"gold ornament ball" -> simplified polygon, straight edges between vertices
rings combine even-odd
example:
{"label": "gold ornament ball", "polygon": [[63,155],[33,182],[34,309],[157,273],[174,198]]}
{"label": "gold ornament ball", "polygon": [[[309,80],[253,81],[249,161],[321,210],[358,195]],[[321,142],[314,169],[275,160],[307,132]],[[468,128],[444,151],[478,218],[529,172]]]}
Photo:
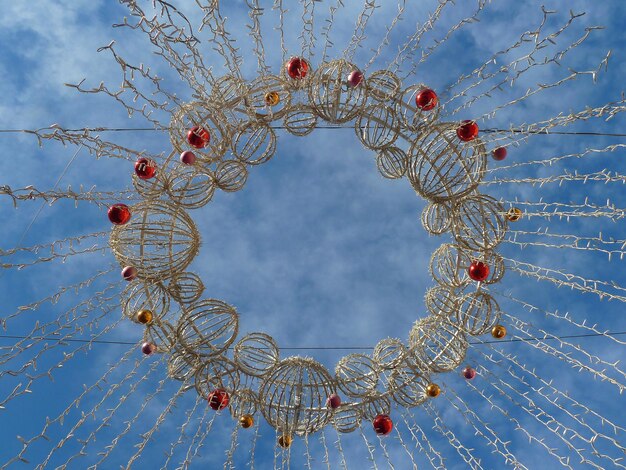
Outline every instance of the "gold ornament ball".
{"label": "gold ornament ball", "polygon": [[288,448],[291,444],[293,440],[291,436],[285,435],[283,435],[278,438],[278,445],[284,448]]}
{"label": "gold ornament ball", "polygon": [[265,103],[269,106],[274,106],[278,104],[280,100],[280,97],[278,93],[274,91],[265,94]]}
{"label": "gold ornament ball", "polygon": [[437,397],[440,393],[440,388],[437,384],[433,383],[430,383],[426,388],[426,393],[429,397],[433,398]]}
{"label": "gold ornament ball", "polygon": [[241,416],[239,420],[240,425],[245,429],[247,429],[251,427],[254,423],[254,419],[251,415],[247,414],[246,414],[242,416]]}
{"label": "gold ornament ball", "polygon": [[519,220],[522,216],[522,212],[519,208],[513,207],[507,211],[506,216],[507,220],[511,222],[515,222]]}
{"label": "gold ornament ball", "polygon": [[501,325],[498,324],[493,327],[491,333],[493,337],[497,339],[501,339],[505,337],[507,333],[507,331],[505,327]]}
{"label": "gold ornament ball", "polygon": [[137,312],[137,321],[142,324],[147,324],[152,322],[153,318],[153,314],[150,310],[142,309]]}

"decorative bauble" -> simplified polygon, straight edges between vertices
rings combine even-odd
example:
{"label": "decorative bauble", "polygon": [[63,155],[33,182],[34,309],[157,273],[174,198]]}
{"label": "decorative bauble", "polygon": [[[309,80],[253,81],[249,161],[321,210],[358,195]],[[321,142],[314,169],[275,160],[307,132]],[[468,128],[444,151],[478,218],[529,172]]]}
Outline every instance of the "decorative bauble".
{"label": "decorative bauble", "polygon": [[479,139],[466,145],[460,145],[455,137],[455,123],[439,123],[428,126],[421,138],[415,139],[409,151],[409,162],[407,176],[413,187],[423,198],[436,202],[454,201],[473,192],[482,179],[486,168],[485,148]]}
{"label": "decorative bauble", "polygon": [[430,398],[434,398],[438,396],[439,396],[440,392],[441,391],[439,386],[438,385],[434,383],[430,383],[426,388],[426,393]]}
{"label": "decorative bauble", "polygon": [[137,311],[137,322],[143,324],[147,324],[152,322],[153,320],[153,314],[150,310],[144,309]]}
{"label": "decorative bauble", "polygon": [[489,275],[490,269],[488,265],[480,261],[474,260],[468,268],[468,274],[471,279],[475,281],[480,282],[486,280]]}
{"label": "decorative bauble", "polygon": [[341,404],[341,399],[339,395],[336,394],[332,394],[328,397],[327,402],[327,406],[333,409],[334,409],[338,408]]}
{"label": "decorative bauble", "polygon": [[205,128],[198,126],[194,126],[188,131],[187,136],[187,141],[193,148],[201,149],[205,147],[209,144],[210,140],[210,133]]}
{"label": "decorative bauble", "polygon": [[354,87],[355,87],[359,86],[362,82],[364,78],[363,74],[360,70],[356,69],[351,72],[348,76],[348,82],[349,86]]}
{"label": "decorative bauble", "polygon": [[144,342],[141,347],[141,349],[142,353],[146,355],[150,355],[156,351],[157,347],[156,345],[150,342]]}
{"label": "decorative bauble", "polygon": [[387,435],[392,431],[393,427],[393,423],[391,419],[388,415],[384,414],[379,414],[374,418],[373,422],[373,426],[376,434],[381,435]]}
{"label": "decorative bauble", "polygon": [[492,151],[492,158],[497,161],[501,161],[505,159],[507,155],[507,149],[504,147],[498,147]]}
{"label": "decorative bauble", "polygon": [[267,92],[264,96],[264,100],[267,106],[276,106],[280,101],[280,95],[275,91],[270,91],[272,92]]}
{"label": "decorative bauble", "polygon": [[124,280],[129,281],[135,280],[138,274],[138,270],[133,266],[127,266],[122,269],[121,274]]}
{"label": "decorative bauble", "polygon": [[118,203],[109,207],[107,214],[110,222],[116,225],[123,225],[127,223],[131,218],[131,213],[129,208],[126,204]]}
{"label": "decorative bauble", "polygon": [[292,443],[293,439],[291,436],[287,435],[283,435],[278,438],[278,445],[283,448],[289,448]]}
{"label": "decorative bauble", "polygon": [[157,167],[156,163],[153,160],[143,157],[137,160],[134,167],[136,175],[141,179],[147,180],[152,178],[156,175]]}
{"label": "decorative bauble", "polygon": [[[203,166],[221,160],[228,149],[234,124],[246,116],[241,112],[235,116],[228,105],[224,104],[222,100],[213,100],[209,99],[182,104],[172,115],[169,128],[172,147],[177,152],[182,153],[187,150],[192,150],[196,157],[196,165]],[[191,131],[191,139],[199,145],[190,144],[189,139],[190,129],[198,129],[199,138]],[[243,99],[243,95],[238,95],[234,100],[238,102]],[[243,104],[238,104],[236,109],[244,108]],[[216,88],[212,89],[212,94],[216,92]]]}
{"label": "decorative bauble", "polygon": [[292,57],[286,64],[286,70],[289,77],[293,79],[299,80],[305,78],[308,72],[309,66],[308,62],[304,58],[296,57]]}
{"label": "decorative bauble", "polygon": [[247,429],[251,427],[254,423],[254,419],[252,415],[248,414],[244,415],[239,418],[239,422],[242,428]]}
{"label": "decorative bauble", "polygon": [[281,361],[268,371],[262,379],[259,389],[260,410],[268,423],[276,429],[282,430],[286,434],[294,434],[301,435],[313,433],[323,428],[329,421],[332,415],[331,410],[326,407],[326,400],[335,390],[334,381],[324,366],[309,358],[295,357],[289,357]]}
{"label": "decorative bauble", "polygon": [[494,326],[493,327],[491,331],[492,336],[497,339],[501,339],[505,337],[507,333],[506,327],[502,325],[498,324]]}
{"label": "decorative bauble", "polygon": [[476,370],[473,368],[469,366],[467,366],[463,369],[462,373],[463,377],[468,380],[472,380],[476,375]]}
{"label": "decorative bauble", "polygon": [[181,163],[185,164],[186,165],[193,165],[196,161],[196,155],[191,151],[185,151],[181,153],[180,158]]}
{"label": "decorative bauble", "polygon": [[433,109],[437,106],[438,102],[438,97],[434,90],[428,88],[424,88],[418,93],[415,98],[415,102],[417,107],[424,111],[429,111]]}
{"label": "decorative bauble", "polygon": [[198,251],[200,242],[200,237],[192,219],[182,207],[168,202],[160,201],[144,201],[133,206],[133,211],[136,217],[125,225],[114,227],[110,237],[109,244],[120,265],[137,266],[141,268],[142,278],[165,279],[183,271],[191,263]]}
{"label": "decorative bauble", "polygon": [[479,127],[475,121],[468,120],[464,120],[461,124],[456,131],[458,138],[464,142],[469,142],[473,140],[478,136],[479,132]]}
{"label": "decorative bauble", "polygon": [[522,216],[523,215],[522,211],[519,208],[513,207],[507,211],[506,216],[507,220],[511,222],[515,222],[519,220]]}
{"label": "decorative bauble", "polygon": [[214,410],[221,410],[227,407],[229,402],[229,394],[225,391],[220,389],[216,389],[210,393],[207,398],[209,406]]}

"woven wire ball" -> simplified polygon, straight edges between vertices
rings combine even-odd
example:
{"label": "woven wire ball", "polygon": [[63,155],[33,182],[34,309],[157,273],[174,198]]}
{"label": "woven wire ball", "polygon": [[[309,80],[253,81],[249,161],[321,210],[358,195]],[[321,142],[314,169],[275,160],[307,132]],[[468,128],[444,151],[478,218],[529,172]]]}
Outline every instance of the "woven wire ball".
{"label": "woven wire ball", "polygon": [[316,432],[322,428],[329,422],[331,415],[330,409],[326,405],[327,398],[333,393],[332,378],[326,369],[320,364],[312,359],[299,357],[290,357],[281,361],[271,369],[264,378],[259,388],[259,398],[261,411],[268,423],[280,432],[290,435],[295,434],[302,435]]}
{"label": "woven wire ball", "polygon": [[170,171],[167,186],[167,192],[172,201],[176,204],[188,209],[192,209],[199,208],[205,205],[212,199],[215,189],[215,184],[213,179],[208,172],[198,167],[179,164]]}
{"label": "woven wire ball", "polygon": [[265,75],[257,78],[249,85],[245,99],[246,105],[252,114],[253,118],[269,121],[281,118],[290,107],[291,103],[291,95],[288,90],[286,81],[280,77],[272,75]]}
{"label": "woven wire ball", "polygon": [[452,215],[450,207],[446,204],[442,202],[431,202],[423,209],[421,216],[421,221],[423,226],[428,233],[432,235],[440,235],[450,230],[452,222]]}
{"label": "woven wire ball", "polygon": [[375,104],[367,107],[361,112],[355,122],[355,131],[359,139],[365,147],[374,150],[382,149],[394,143],[399,135],[399,123],[394,110],[390,107],[383,104]]}
{"label": "woven wire ball", "polygon": [[378,170],[383,177],[390,179],[398,179],[404,176],[407,170],[408,164],[408,158],[403,150],[394,146],[388,146],[379,151],[376,158],[376,162]]}
{"label": "woven wire ball", "polygon": [[167,367],[168,376],[174,380],[185,381],[193,377],[200,364],[199,357],[195,355],[186,353],[182,350],[174,349],[168,358]]}
{"label": "woven wire ball", "polygon": [[204,148],[195,148],[194,152],[198,158],[198,165],[202,166],[221,159],[228,148],[231,139],[232,129],[227,125],[228,121],[218,107],[209,107],[203,102],[190,102],[182,105],[172,116],[169,130],[172,147],[179,153],[189,149],[189,144],[187,140],[187,132],[197,125],[210,133],[210,140]]}
{"label": "woven wire ball", "polygon": [[453,233],[457,243],[471,250],[482,252],[494,249],[504,238],[508,226],[504,208],[500,203],[490,196],[482,195],[472,195],[458,202],[453,208],[454,218]]}
{"label": "woven wire ball", "polygon": [[313,111],[311,107],[303,105],[296,105],[286,113],[283,123],[286,130],[292,134],[298,136],[304,136],[309,134],[316,128],[318,119],[317,115]]}
{"label": "woven wire ball", "polygon": [[468,346],[464,332],[456,325],[438,316],[428,316],[417,321],[411,330],[409,337],[409,355],[422,370],[434,372],[445,372],[453,370],[463,362]]}
{"label": "woven wire ball", "polygon": [[226,160],[218,163],[213,174],[213,178],[216,186],[220,189],[227,192],[236,192],[243,188],[247,180],[248,174],[245,164],[242,163],[236,160]]}
{"label": "woven wire ball", "polygon": [[182,348],[189,353],[204,357],[211,357],[219,355],[227,349],[236,337],[238,330],[238,315],[233,307],[219,300],[213,299],[205,299],[183,307],[183,312],[177,326],[177,335],[178,341]]}
{"label": "woven wire ball", "polygon": [[444,318],[448,318],[455,315],[459,306],[458,297],[455,291],[449,287],[445,286],[436,286],[431,288],[426,292],[425,299],[426,308],[430,314],[440,316]]}
{"label": "woven wire ball", "polygon": [[112,230],[109,243],[114,255],[122,266],[133,266],[137,268],[143,278],[163,279],[185,270],[197,254],[199,248],[200,238],[194,223],[187,213],[181,207],[162,201],[146,201],[136,204],[131,208],[133,216],[129,222],[124,225],[115,226]]}
{"label": "woven wire ball", "polygon": [[402,341],[396,338],[387,338],[378,342],[374,348],[373,354],[373,358],[378,368],[391,370],[398,366],[404,359],[407,353],[406,347]]}
{"label": "woven wire ball", "polygon": [[377,101],[383,102],[392,100],[399,94],[402,84],[400,78],[392,72],[387,70],[380,70],[371,74],[368,78],[366,83],[368,91],[368,96]]}
{"label": "woven wire ball", "polygon": [[339,389],[349,396],[362,398],[375,390],[378,383],[379,375],[377,364],[369,356],[361,354],[351,354],[342,358],[337,364],[335,371],[335,377]]}
{"label": "woven wire ball", "polygon": [[439,115],[440,108],[437,104],[435,108],[427,111],[421,109],[416,106],[415,98],[421,91],[427,88],[424,84],[416,84],[407,88],[398,94],[396,104],[396,112],[403,127],[412,131],[420,130],[423,126],[431,124],[436,121]]}
{"label": "woven wire ball", "polygon": [[260,121],[251,121],[246,123],[236,131],[232,141],[231,148],[232,152],[236,159],[243,163],[250,165],[256,165],[264,163],[272,158],[276,150],[276,136],[274,130],[267,124]]}
{"label": "woven wire ball", "polygon": [[352,404],[343,404],[333,411],[332,420],[332,424],[337,431],[343,433],[349,433],[354,431],[360,427],[362,418],[362,409],[356,404]]}
{"label": "woven wire ball", "polygon": [[481,290],[465,295],[458,300],[457,320],[465,332],[470,335],[481,335],[491,331],[492,327],[499,322],[499,307],[495,299],[489,294]]}
{"label": "woven wire ball", "polygon": [[408,356],[401,364],[392,371],[389,381],[389,392],[394,401],[401,406],[410,407],[415,407],[427,400],[426,388],[430,382],[429,378],[425,373],[420,371],[415,363]]}
{"label": "woven wire ball", "polygon": [[169,293],[178,303],[191,304],[200,298],[204,290],[204,286],[202,280],[197,274],[190,272],[186,272],[177,274],[171,278],[167,288]]}
{"label": "woven wire ball", "polygon": [[413,142],[409,152],[409,165],[407,175],[414,189],[423,197],[431,201],[440,202],[458,198],[467,195],[475,189],[483,177],[486,166],[486,151],[480,139],[476,139],[468,143],[461,142],[458,138],[456,132],[457,124],[449,123],[441,123],[429,127],[430,131],[423,137]]}
{"label": "woven wire ball", "polygon": [[237,365],[244,373],[254,377],[262,377],[273,367],[279,362],[279,348],[272,337],[263,333],[250,333],[240,340],[234,347],[234,360]]}
{"label": "woven wire ball", "polygon": [[124,290],[121,295],[120,302],[124,316],[134,322],[138,323],[137,314],[140,310],[149,310],[152,314],[154,320],[160,320],[165,319],[170,310],[170,297],[167,291],[161,283],[137,280],[129,284]]}
{"label": "woven wire ball", "polygon": [[348,75],[357,68],[342,58],[321,65],[316,71],[310,82],[308,91],[310,104],[317,115],[324,120],[336,124],[350,121],[360,113],[366,101],[367,90],[363,82],[358,86],[350,86],[348,82]]}
{"label": "woven wire ball", "polygon": [[452,244],[444,243],[437,248],[432,254],[430,262],[430,271],[432,278],[439,284],[451,288],[462,288],[471,281],[467,275],[468,260],[469,258],[462,249],[457,246]]}
{"label": "woven wire ball", "polygon": [[232,416],[237,419],[245,415],[253,416],[257,412],[259,399],[257,393],[249,388],[239,388],[231,397],[229,408]]}
{"label": "woven wire ball", "polygon": [[198,395],[206,398],[214,389],[222,389],[232,395],[238,390],[240,382],[240,375],[236,365],[226,357],[222,356],[216,356],[202,362],[196,370],[194,375],[195,387]]}

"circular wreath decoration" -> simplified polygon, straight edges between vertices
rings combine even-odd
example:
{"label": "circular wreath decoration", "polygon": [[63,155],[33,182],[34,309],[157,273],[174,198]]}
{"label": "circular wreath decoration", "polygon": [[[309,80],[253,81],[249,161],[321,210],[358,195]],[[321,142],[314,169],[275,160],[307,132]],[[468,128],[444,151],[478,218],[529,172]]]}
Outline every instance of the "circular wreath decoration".
{"label": "circular wreath decoration", "polygon": [[[519,220],[519,210],[507,212],[494,198],[477,191],[486,169],[487,152],[474,121],[438,122],[440,108],[436,92],[422,84],[413,84],[404,89],[401,80],[389,70],[376,71],[367,77],[354,65],[342,59],[323,63],[314,71],[303,58],[291,57],[280,76],[262,76],[249,83],[230,75],[214,83],[208,99],[185,104],[171,117],[170,136],[173,151],[162,166],[147,158],[137,160],[132,182],[144,200],[131,207],[119,203],[110,207],[108,214],[113,226],[109,245],[123,269],[122,276],[130,282],[122,295],[123,312],[130,320],[146,325],[143,353],[168,353],[168,372],[171,378],[189,383],[216,410],[228,409],[244,428],[250,427],[258,414],[280,433],[278,444],[286,448],[292,441],[292,436],[313,433],[330,424],[342,433],[358,429],[363,419],[371,420],[378,435],[390,433],[392,405],[414,407],[441,393],[434,374],[455,369],[465,360],[469,336],[490,333],[497,338],[505,337],[506,328],[499,324],[499,306],[484,287],[501,280],[505,269],[496,249],[507,229],[507,222]],[[421,217],[425,230],[434,236],[450,232],[455,243],[442,245],[432,254],[430,270],[435,284],[424,297],[429,315],[415,322],[406,343],[398,339],[382,339],[370,355],[352,354],[340,359],[333,374],[313,359],[298,356],[282,358],[275,340],[263,332],[249,334],[237,340],[239,317],[234,307],[220,300],[203,297],[204,286],[198,275],[185,271],[199,251],[200,237],[189,211],[207,205],[216,190],[239,191],[246,183],[249,167],[271,160],[277,145],[273,126],[279,123],[290,133],[300,137],[313,131],[320,121],[337,125],[353,121],[356,135],[365,147],[376,152],[376,164],[383,178],[407,178],[417,194],[429,201]]]}

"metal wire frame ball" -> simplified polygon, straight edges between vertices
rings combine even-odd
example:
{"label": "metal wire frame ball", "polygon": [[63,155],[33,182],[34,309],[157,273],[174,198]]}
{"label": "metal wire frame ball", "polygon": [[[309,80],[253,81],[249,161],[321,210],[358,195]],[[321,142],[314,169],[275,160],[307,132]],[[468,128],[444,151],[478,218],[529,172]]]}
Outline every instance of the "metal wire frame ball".
{"label": "metal wire frame ball", "polygon": [[135,266],[143,278],[162,280],[184,271],[199,252],[200,236],[192,219],[183,208],[162,200],[155,201],[143,201],[131,207],[132,218],[126,224],[114,226],[110,235],[109,246],[121,266]]}
{"label": "metal wire frame ball", "polygon": [[407,176],[413,187],[422,197],[431,201],[438,202],[451,201],[462,197],[473,191],[483,178],[486,167],[486,150],[480,139],[476,139],[471,142],[461,142],[455,132],[459,124],[451,123],[440,123],[429,127],[429,132],[414,141],[409,151],[409,163]]}
{"label": "metal wire frame ball", "polygon": [[448,372],[459,366],[463,361],[469,345],[464,332],[459,326],[442,317],[429,315],[415,323],[409,335],[409,355],[421,370],[433,372]]}
{"label": "metal wire frame ball", "polygon": [[326,405],[327,399],[334,391],[333,380],[327,370],[322,365],[310,358],[290,357],[281,361],[270,370],[262,380],[259,390],[260,409],[267,422],[281,433],[289,435],[294,434],[301,435],[313,433],[321,429],[330,421],[331,411]]}

